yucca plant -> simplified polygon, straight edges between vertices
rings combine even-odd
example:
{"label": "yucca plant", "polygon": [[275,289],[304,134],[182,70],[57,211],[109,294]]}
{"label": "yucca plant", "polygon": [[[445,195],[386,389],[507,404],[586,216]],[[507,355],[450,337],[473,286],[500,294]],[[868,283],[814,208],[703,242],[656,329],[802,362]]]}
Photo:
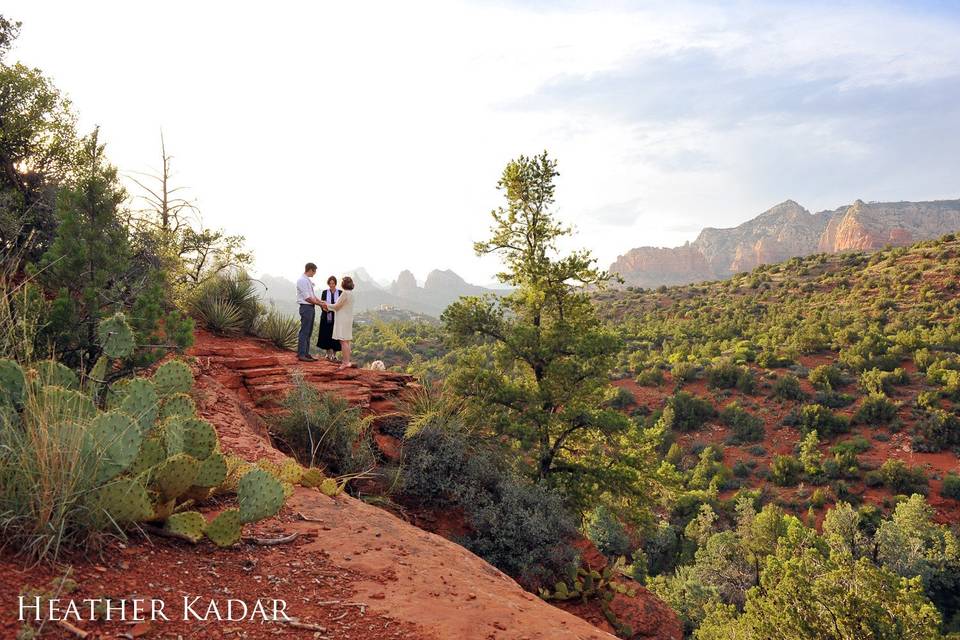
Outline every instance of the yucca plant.
{"label": "yucca plant", "polygon": [[207,329],[218,335],[229,336],[238,336],[244,334],[244,319],[241,310],[234,304],[228,300],[216,297],[198,299],[194,306],[197,315]]}
{"label": "yucca plant", "polygon": [[201,286],[194,298],[192,304],[195,314],[208,325],[210,330],[223,335],[239,335],[252,332],[262,312],[254,281],[244,272],[219,276],[208,281]]}
{"label": "yucca plant", "polygon": [[399,408],[399,412],[408,418],[407,426],[404,435],[408,439],[414,437],[425,429],[430,428],[445,429],[455,423],[459,426],[461,422],[462,401],[448,391],[443,382],[433,383],[425,381],[421,385],[406,395]]}
{"label": "yucca plant", "polygon": [[299,320],[293,317],[272,310],[258,320],[255,333],[259,336],[268,340],[280,349],[291,350],[296,349],[300,325]]}

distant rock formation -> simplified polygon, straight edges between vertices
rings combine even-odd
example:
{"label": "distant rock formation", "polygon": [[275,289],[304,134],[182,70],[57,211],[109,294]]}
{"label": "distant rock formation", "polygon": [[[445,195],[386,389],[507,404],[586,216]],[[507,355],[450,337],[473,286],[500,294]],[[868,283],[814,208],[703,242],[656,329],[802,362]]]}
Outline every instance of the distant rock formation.
{"label": "distant rock formation", "polygon": [[693,243],[673,248],[641,247],[632,249],[611,264],[611,271],[619,273],[628,284],[646,287],[681,284],[728,277],[736,273],[750,270],[760,265],[821,252],[830,253],[877,250],[887,245],[905,245],[960,230],[960,200],[920,202],[866,203],[860,200],[835,210],[811,213],[792,200],[787,200],[737,227],[725,229],[704,228]]}

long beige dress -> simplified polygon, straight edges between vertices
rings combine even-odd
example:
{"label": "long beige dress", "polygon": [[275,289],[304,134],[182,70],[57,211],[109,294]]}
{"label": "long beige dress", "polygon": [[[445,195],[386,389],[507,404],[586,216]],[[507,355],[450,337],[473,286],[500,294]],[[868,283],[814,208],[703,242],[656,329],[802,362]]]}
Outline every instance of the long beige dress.
{"label": "long beige dress", "polygon": [[338,302],[328,307],[335,311],[334,323],[332,335],[332,340],[351,341],[354,310],[354,295],[353,291],[345,291],[340,296]]}

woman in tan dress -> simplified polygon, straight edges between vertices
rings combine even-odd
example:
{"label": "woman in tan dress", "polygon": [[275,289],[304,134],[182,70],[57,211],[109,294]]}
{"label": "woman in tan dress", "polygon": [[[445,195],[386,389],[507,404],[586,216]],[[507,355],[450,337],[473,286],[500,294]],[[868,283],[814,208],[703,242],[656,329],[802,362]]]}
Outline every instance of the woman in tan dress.
{"label": "woman in tan dress", "polygon": [[354,309],[354,283],[351,277],[347,276],[342,279],[341,284],[343,292],[334,304],[323,303],[322,307],[324,311],[331,310],[335,312],[332,339],[340,342],[342,353],[342,363],[338,369],[345,369],[353,366],[351,362],[352,328]]}

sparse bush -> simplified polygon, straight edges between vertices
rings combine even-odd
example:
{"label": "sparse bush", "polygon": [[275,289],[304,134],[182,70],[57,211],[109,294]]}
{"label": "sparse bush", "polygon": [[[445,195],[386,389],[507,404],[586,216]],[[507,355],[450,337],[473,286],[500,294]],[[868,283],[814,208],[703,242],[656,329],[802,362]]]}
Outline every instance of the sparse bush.
{"label": "sparse bush", "polygon": [[757,442],[762,440],[765,434],[762,419],[748,412],[736,403],[731,403],[720,412],[720,420],[730,428],[732,432],[731,442],[738,444],[749,442]]}
{"label": "sparse bush", "polygon": [[636,376],[635,381],[639,386],[652,387],[661,386],[664,382],[664,375],[662,370],[658,368],[654,368],[650,369],[647,369],[641,372]]}
{"label": "sparse bush", "polygon": [[799,480],[803,467],[802,463],[795,457],[787,455],[775,455],[770,466],[770,480],[775,484],[779,486],[795,486]]}
{"label": "sparse bush", "polygon": [[666,427],[679,431],[691,431],[699,428],[708,419],[716,415],[714,407],[708,400],[697,397],[685,391],[680,391],[668,400],[661,417]]}
{"label": "sparse bush", "polygon": [[593,510],[588,516],[585,527],[585,533],[601,553],[610,558],[627,555],[630,551],[630,539],[622,524],[607,507],[600,505]]}
{"label": "sparse bush", "polygon": [[821,365],[812,369],[808,375],[808,379],[817,390],[824,391],[832,391],[842,384],[843,380],[842,374],[838,368],[833,365]]}
{"label": "sparse bush", "polygon": [[674,364],[671,368],[671,375],[678,384],[690,381],[695,377],[698,371],[698,367],[692,363],[684,361],[681,361]]}
{"label": "sparse bush", "polygon": [[373,466],[375,460],[370,432],[371,418],[363,416],[362,409],[351,405],[346,401],[330,393],[322,393],[298,375],[294,381],[294,386],[283,402],[284,413],[273,424],[272,431],[287,449],[305,466],[321,466],[335,474],[355,473],[366,470]]}
{"label": "sparse bush", "polygon": [[917,424],[914,444],[915,450],[927,452],[936,452],[960,444],[960,420],[956,416],[938,408],[929,411]]}
{"label": "sparse bush", "polygon": [[623,410],[636,403],[636,399],[634,395],[630,390],[623,387],[616,387],[613,397],[608,400],[606,404],[611,408],[619,410]]}
{"label": "sparse bush", "polygon": [[803,435],[814,429],[821,435],[825,437],[849,431],[849,421],[843,416],[835,414],[824,406],[817,404],[808,404],[801,408],[795,419],[796,425]]}
{"label": "sparse bush", "polygon": [[925,473],[921,467],[909,467],[902,460],[888,459],[881,466],[879,470],[868,473],[865,479],[868,485],[873,486],[881,484],[895,493],[908,495],[914,493],[927,494],[928,481]]}
{"label": "sparse bush", "polygon": [[888,423],[895,419],[897,414],[898,405],[892,401],[885,395],[881,393],[872,393],[864,399],[864,400],[854,417],[855,422],[863,424],[875,425]]}
{"label": "sparse bush", "polygon": [[950,498],[956,500],[960,500],[960,475],[953,472],[951,472],[944,477],[940,493],[944,497]]}
{"label": "sparse bush", "polygon": [[753,394],[756,389],[756,382],[754,374],[749,368],[736,364],[729,360],[724,360],[714,364],[707,368],[706,373],[708,385],[713,388],[734,388],[746,394]]}
{"label": "sparse bush", "polygon": [[778,377],[773,386],[773,396],[782,400],[800,400],[804,399],[805,395],[801,388],[799,379],[791,373]]}
{"label": "sparse bush", "polygon": [[860,377],[860,386],[867,392],[871,394],[882,394],[889,395],[892,391],[895,385],[906,384],[909,379],[904,369],[898,367],[891,372],[874,368],[863,372]]}

